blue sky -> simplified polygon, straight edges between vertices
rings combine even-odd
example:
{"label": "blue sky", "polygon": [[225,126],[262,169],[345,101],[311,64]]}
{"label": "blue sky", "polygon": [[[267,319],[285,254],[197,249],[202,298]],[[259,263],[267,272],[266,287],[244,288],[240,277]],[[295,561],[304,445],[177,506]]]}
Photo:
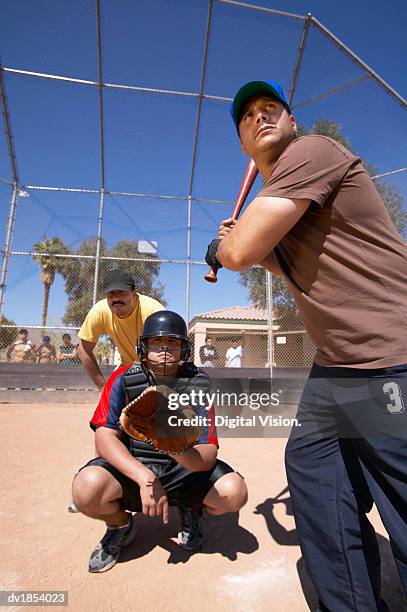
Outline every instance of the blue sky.
{"label": "blue sky", "polygon": [[[190,178],[197,98],[169,96],[105,88],[104,95],[106,152],[106,186],[107,190],[178,196],[174,201],[108,196],[103,232],[108,245],[122,239],[156,239],[161,258],[177,260],[186,256],[187,191]],[[98,89],[7,73],[5,77],[19,169],[22,184],[93,188],[100,188]],[[101,1],[104,82],[194,92],[199,90],[203,44],[208,5],[206,0],[146,0],[114,2]],[[2,9],[0,56],[5,67],[97,80],[97,46],[93,0],[18,2],[4,1]],[[287,91],[303,22],[214,2],[204,93],[230,97],[244,81],[261,78],[277,78]],[[312,13],[402,95],[407,96],[405,59],[407,4],[401,0],[385,4],[376,0],[338,2],[257,0],[256,4],[299,14]],[[384,172],[406,165],[406,112],[375,83],[371,81],[297,110],[298,121],[307,125],[324,116],[340,123],[357,151]],[[14,251],[28,251],[44,234],[61,236],[73,249],[85,238],[96,233],[99,195],[30,191],[30,198],[20,199],[13,243]],[[234,199],[247,161],[242,155],[226,103],[204,99],[192,193],[195,198]],[[309,38],[294,101],[295,105],[358,78],[364,73],[313,27]],[[10,263],[5,313],[21,324],[36,324],[40,320],[42,297],[38,268],[27,256],[12,256]],[[191,314],[247,302],[247,292],[239,286],[237,275],[222,270],[218,286],[208,286],[202,279],[204,266],[191,266]],[[219,221],[230,213],[227,205],[193,202],[192,211],[191,259],[202,261],[206,245],[215,234]],[[160,278],[170,307],[185,315],[185,269],[178,264],[162,264]],[[57,279],[52,290],[49,312],[54,319],[63,314],[66,299],[61,279]],[[11,179],[3,130],[0,134],[0,178]],[[9,189],[0,182],[0,224],[4,229],[8,211]],[[407,193],[407,172],[388,179],[405,197]]]}

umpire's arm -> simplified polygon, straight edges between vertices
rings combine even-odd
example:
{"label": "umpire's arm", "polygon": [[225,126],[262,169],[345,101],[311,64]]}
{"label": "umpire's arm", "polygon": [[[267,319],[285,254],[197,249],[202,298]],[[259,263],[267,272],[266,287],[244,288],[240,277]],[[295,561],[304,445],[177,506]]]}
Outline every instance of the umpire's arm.
{"label": "umpire's arm", "polygon": [[99,390],[103,390],[102,389],[105,383],[105,380],[94,355],[93,351],[96,345],[96,343],[84,340],[80,338],[79,341],[79,347],[78,351],[80,359],[88,375],[94,383]]}

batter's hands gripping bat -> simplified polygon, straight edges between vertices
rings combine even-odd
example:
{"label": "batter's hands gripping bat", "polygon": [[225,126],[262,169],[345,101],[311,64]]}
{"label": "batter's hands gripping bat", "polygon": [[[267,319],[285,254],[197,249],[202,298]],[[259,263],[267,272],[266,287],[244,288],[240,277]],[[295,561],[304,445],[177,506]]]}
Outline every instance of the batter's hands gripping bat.
{"label": "batter's hands gripping bat", "polygon": [[[232,214],[232,219],[237,219],[249,193],[258,173],[258,170],[253,160],[250,160],[246,168]],[[218,266],[214,265],[204,277],[205,280],[212,283],[217,283],[217,278]]]}

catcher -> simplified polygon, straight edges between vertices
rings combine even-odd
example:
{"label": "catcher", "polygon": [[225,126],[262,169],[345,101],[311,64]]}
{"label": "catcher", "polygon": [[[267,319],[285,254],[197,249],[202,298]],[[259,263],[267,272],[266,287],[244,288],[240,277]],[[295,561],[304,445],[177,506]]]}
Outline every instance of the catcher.
{"label": "catcher", "polygon": [[[164,523],[168,523],[169,505],[177,505],[180,511],[182,528],[178,535],[180,546],[191,552],[199,550],[203,543],[202,509],[213,515],[239,511],[247,500],[247,489],[243,478],[228,465],[217,458],[218,445],[214,420],[214,410],[204,405],[182,407],[169,411],[168,399],[172,393],[172,399],[190,391],[208,390],[209,379],[189,361],[190,348],[185,321],[176,313],[169,311],[158,311],[147,318],[137,349],[141,364],[120,367],[108,379],[90,424],[95,433],[96,449],[99,455],[80,469],[73,481],[73,499],[79,511],[88,516],[106,522],[107,531],[92,553],[89,562],[89,571],[97,573],[109,570],[118,560],[121,549],[133,540],[135,532],[132,512],[141,512],[148,516],[161,516]],[[192,416],[198,416],[199,427],[184,425]],[[168,425],[175,419],[177,426]]]}

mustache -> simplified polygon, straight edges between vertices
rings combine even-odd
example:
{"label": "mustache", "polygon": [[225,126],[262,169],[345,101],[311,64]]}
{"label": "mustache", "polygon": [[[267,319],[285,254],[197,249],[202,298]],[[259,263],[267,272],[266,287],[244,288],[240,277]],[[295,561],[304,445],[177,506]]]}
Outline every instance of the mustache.
{"label": "mustache", "polygon": [[119,300],[116,300],[112,302],[112,304],[113,306],[117,304],[124,305],[124,302],[123,302]]}

